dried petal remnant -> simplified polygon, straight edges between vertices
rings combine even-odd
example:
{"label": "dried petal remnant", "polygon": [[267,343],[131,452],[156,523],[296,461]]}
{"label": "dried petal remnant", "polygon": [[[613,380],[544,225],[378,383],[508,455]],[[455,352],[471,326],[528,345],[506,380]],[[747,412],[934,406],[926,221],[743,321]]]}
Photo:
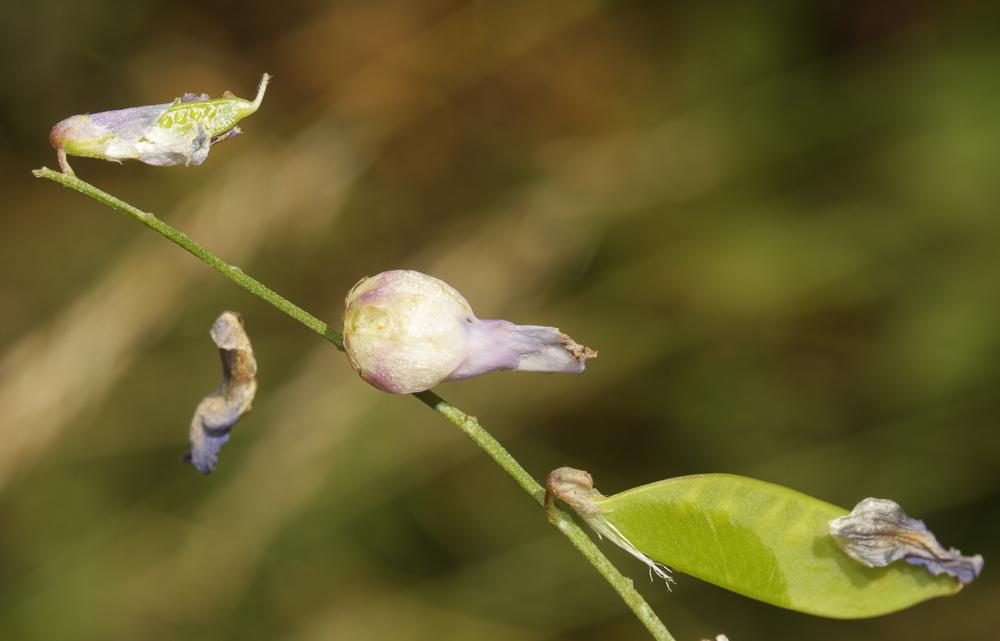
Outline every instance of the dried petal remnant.
{"label": "dried petal remnant", "polygon": [[601,537],[606,538],[646,565],[652,573],[670,584],[673,580],[668,567],[654,560],[636,548],[629,540],[608,518],[605,511],[596,501],[604,496],[594,488],[592,476],[587,471],[566,467],[561,467],[549,473],[547,480],[544,503],[551,519],[555,509],[554,500],[559,499],[575,511],[579,517]]}
{"label": "dried petal remnant", "polygon": [[579,514],[599,514],[604,512],[595,501],[604,496],[594,488],[592,476],[586,471],[564,466],[550,472],[546,484],[545,505],[547,509],[551,509],[555,499],[561,500]]}
{"label": "dried petal remnant", "polygon": [[832,520],[829,524],[829,531],[843,550],[852,558],[869,567],[882,567],[901,559],[911,564],[923,566],[934,575],[945,573],[955,577],[961,584],[968,584],[977,577],[983,567],[983,559],[980,555],[962,556],[960,551],[954,548],[946,549],[940,545],[933,533],[928,530],[922,521],[909,517],[896,502],[885,499],[867,498],[860,502],[849,515]]}
{"label": "dried petal remnant", "polygon": [[237,123],[260,107],[270,76],[263,74],[255,99],[251,101],[236,97],[227,91],[222,98],[212,99],[206,94],[199,95],[188,93],[172,102],[96,113],[72,116],[56,124],[50,132],[50,142],[56,150],[61,170],[70,175],[74,173],[68,162],[67,156],[87,157],[119,162],[132,158],[156,166],[200,164],[205,161],[212,146],[241,133]]}
{"label": "dried petal remnant", "polygon": [[213,392],[204,398],[197,407],[190,426],[190,436],[191,450],[185,456],[185,461],[190,462],[201,474],[208,474],[216,468],[218,452],[229,439],[232,428],[241,416],[249,410],[257,390],[257,365],[250,342],[238,313],[226,311],[222,313],[213,324],[210,335],[219,349],[223,370],[223,379]]}

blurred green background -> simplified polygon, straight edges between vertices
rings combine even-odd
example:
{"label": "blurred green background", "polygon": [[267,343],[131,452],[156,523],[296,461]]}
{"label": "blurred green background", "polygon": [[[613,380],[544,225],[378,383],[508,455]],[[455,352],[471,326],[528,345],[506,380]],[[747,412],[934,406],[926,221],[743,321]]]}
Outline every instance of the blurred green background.
{"label": "blurred green background", "polygon": [[[984,576],[961,594],[880,619],[855,622],[821,620],[759,604],[682,575],[671,594],[628,555],[604,545],[681,641],[725,633],[732,639],[986,639],[996,634],[1000,585],[992,566],[1000,552],[1000,394],[1000,225],[999,8],[936,2],[727,3],[375,1],[266,3],[106,0],[6,2],[0,10],[0,177],[5,196],[0,241],[0,638],[22,640],[644,640],[645,632],[605,583],[546,522],[535,505],[458,431],[411,398],[386,396],[363,384],[328,344],[155,235],[91,200],[30,176],[31,168],[56,164],[47,130],[68,115],[165,101],[188,90],[251,96],[262,71],[276,76],[260,111],[198,169],[74,160],[79,176],[163,218],[313,312],[339,323],[343,295],[359,277],[392,268],[417,268],[463,291],[481,317],[555,325],[602,353],[582,377],[499,374],[444,386],[437,391],[487,424],[538,479],[560,464],[588,469],[606,494],[682,473],[723,471],[767,479],[848,507],[867,496],[891,497],[929,524],[943,543],[986,556]],[[223,308],[243,312],[260,364],[260,393],[209,478],[179,463],[193,407],[221,376],[207,328]]]}

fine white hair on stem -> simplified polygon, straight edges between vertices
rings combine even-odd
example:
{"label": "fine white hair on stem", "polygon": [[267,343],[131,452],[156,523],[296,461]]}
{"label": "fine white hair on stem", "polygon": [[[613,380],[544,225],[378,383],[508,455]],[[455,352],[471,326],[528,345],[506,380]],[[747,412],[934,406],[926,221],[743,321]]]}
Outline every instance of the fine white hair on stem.
{"label": "fine white hair on stem", "polygon": [[674,582],[669,566],[654,560],[636,548],[622,532],[601,513],[582,515],[586,523],[598,533],[599,537],[604,537],[643,563],[648,567],[651,582],[654,574],[665,582],[669,590]]}
{"label": "fine white hair on stem", "polygon": [[594,488],[592,476],[587,471],[566,467],[561,467],[551,472],[547,478],[545,504],[550,511],[554,506],[553,501],[557,498],[571,507],[584,522],[596,532],[600,538],[606,538],[648,566],[651,582],[654,574],[665,581],[668,588],[674,581],[669,567],[653,559],[638,549],[607,516],[607,511],[596,502],[604,496]]}

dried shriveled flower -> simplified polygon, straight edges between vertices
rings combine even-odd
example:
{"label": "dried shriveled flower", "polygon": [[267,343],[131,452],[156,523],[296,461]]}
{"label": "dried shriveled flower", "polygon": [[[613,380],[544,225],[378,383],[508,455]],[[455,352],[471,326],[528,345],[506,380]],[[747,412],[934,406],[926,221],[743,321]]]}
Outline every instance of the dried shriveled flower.
{"label": "dried shriveled flower", "polygon": [[396,270],[363,279],[349,292],[345,303],[344,345],[351,364],[363,379],[378,389],[392,393],[411,393],[426,390],[442,382],[467,378],[500,370],[575,373],[584,372],[586,360],[598,353],[577,343],[556,328],[519,325],[503,320],[479,320],[462,294],[442,281],[417,271]]}
{"label": "dried shriveled flower", "polygon": [[69,175],[74,173],[67,160],[68,155],[120,162],[131,158],[155,166],[202,164],[207,157],[211,146],[242,133],[237,123],[257,110],[261,104],[270,76],[263,74],[255,99],[251,101],[239,98],[227,91],[222,98],[212,99],[206,94],[189,93],[168,103],[72,116],[56,124],[50,134],[50,140],[56,151],[61,170]]}
{"label": "dried shriveled flower", "polygon": [[191,422],[189,434],[191,449],[183,458],[203,474],[210,474],[216,468],[218,453],[229,439],[232,429],[241,416],[250,410],[257,390],[257,365],[249,338],[245,330],[241,316],[235,312],[225,311],[215,320],[210,331],[211,338],[218,348],[222,363],[223,379],[215,389],[199,403]]}
{"label": "dried shriveled flower", "polygon": [[979,574],[983,566],[982,555],[964,556],[955,548],[945,549],[922,521],[909,517],[897,503],[888,499],[866,498],[857,504],[849,515],[829,521],[829,531],[843,550],[852,558],[869,567],[883,567],[901,559],[911,564],[923,566],[934,576],[945,573],[955,577],[963,584],[971,583]]}

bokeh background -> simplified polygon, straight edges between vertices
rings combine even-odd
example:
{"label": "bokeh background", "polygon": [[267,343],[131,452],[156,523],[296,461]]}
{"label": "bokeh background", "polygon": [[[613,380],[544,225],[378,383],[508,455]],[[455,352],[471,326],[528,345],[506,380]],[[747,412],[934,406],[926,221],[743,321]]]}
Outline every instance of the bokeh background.
{"label": "bokeh background", "polygon": [[[996,635],[1000,586],[992,566],[1000,556],[1000,394],[1000,218],[1000,52],[997,4],[910,2],[729,3],[408,1],[251,3],[227,1],[39,0],[0,7],[0,179],[3,191],[0,265],[0,639],[25,640],[641,640],[647,635],[605,583],[548,524],[531,501],[459,432],[413,399],[380,394],[358,380],[337,350],[162,239],[87,198],[30,176],[31,168],[56,163],[47,130],[66,115],[161,102],[187,91],[252,95],[262,71],[276,76],[260,112],[198,169],[74,160],[79,176],[161,217],[320,316],[339,323],[343,295],[360,276],[407,267],[437,275],[463,291],[481,317],[558,326],[602,353],[582,377],[501,374],[443,386],[438,392],[484,421],[538,479],[562,464],[591,470],[605,494],[679,474],[722,471],[767,479],[848,507],[866,496],[892,497],[930,524],[943,543],[986,555],[985,575],[961,594],[868,622],[822,620],[762,605],[681,575],[671,594],[629,556],[605,546],[681,641],[725,633],[732,639],[987,639]],[[260,393],[209,478],[180,463],[192,410],[221,376],[207,328],[224,308],[243,312],[260,364]]]}

